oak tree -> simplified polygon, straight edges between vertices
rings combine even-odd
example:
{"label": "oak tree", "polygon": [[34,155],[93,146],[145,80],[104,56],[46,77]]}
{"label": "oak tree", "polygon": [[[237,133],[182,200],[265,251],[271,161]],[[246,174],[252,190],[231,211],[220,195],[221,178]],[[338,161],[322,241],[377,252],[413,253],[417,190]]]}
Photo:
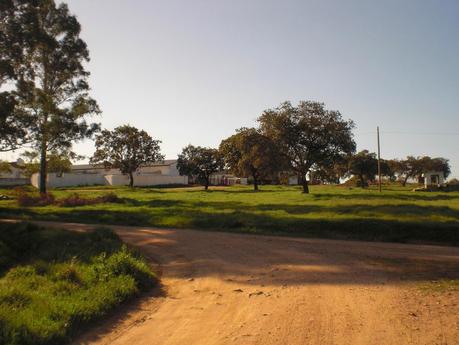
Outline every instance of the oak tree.
{"label": "oak tree", "polygon": [[253,180],[254,190],[258,190],[259,181],[264,178],[270,178],[278,172],[282,170],[283,164],[283,157],[280,153],[276,144],[271,139],[264,135],[254,128],[240,128],[237,133],[222,141],[219,147],[219,150],[223,157],[226,165],[233,174],[243,177],[251,177]]}
{"label": "oak tree", "polygon": [[182,149],[182,153],[178,155],[177,167],[181,175],[185,175],[197,179],[205,188],[207,191],[210,184],[210,178],[213,173],[223,170],[224,165],[224,161],[218,150],[212,148],[189,145]]}
{"label": "oak tree", "polygon": [[89,162],[95,165],[101,165],[108,169],[111,168],[119,169],[121,173],[129,176],[129,186],[134,187],[134,173],[139,170],[142,166],[165,160],[164,157],[160,152],[160,145],[161,141],[153,139],[146,131],[138,129],[129,125],[124,125],[116,128],[112,131],[108,130],[104,130],[96,136],[95,144],[96,150]]}
{"label": "oak tree", "polygon": [[349,160],[349,173],[359,178],[359,183],[360,187],[365,188],[368,184],[368,180],[374,180],[376,175],[378,172],[378,164],[377,159],[375,153],[371,153],[367,150],[363,150],[358,153],[352,156]]}
{"label": "oak tree", "polygon": [[285,102],[276,108],[267,110],[258,118],[262,133],[270,138],[279,145],[280,151],[288,161],[291,169],[297,173],[301,178],[304,194],[309,192],[308,183],[306,176],[314,165],[320,165],[326,162],[334,161],[344,154],[349,154],[355,151],[355,143],[353,139],[352,130],[355,124],[350,120],[344,120],[339,111],[326,109],[323,103],[308,101],[302,101],[295,107],[289,102]]}

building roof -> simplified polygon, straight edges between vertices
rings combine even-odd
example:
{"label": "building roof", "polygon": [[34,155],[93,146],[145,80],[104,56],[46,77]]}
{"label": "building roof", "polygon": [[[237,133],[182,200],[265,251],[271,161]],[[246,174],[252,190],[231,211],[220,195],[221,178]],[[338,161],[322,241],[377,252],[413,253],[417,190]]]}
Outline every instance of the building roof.
{"label": "building roof", "polygon": [[[78,170],[97,169],[102,169],[105,167],[96,165],[88,164],[74,164],[76,165],[72,165],[72,170]],[[175,159],[167,159],[165,160],[160,162],[156,162],[152,164],[150,164],[144,165],[147,167],[153,166],[157,167],[162,166],[169,166],[174,164],[178,161]]]}

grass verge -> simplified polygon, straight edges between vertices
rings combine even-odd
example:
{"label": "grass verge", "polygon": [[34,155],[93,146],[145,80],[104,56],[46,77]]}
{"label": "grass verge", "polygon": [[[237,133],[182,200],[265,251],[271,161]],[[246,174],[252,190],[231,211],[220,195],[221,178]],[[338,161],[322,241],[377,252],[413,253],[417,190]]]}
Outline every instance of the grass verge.
{"label": "grass verge", "polygon": [[106,315],[118,305],[157,284],[156,277],[142,257],[126,247],[116,234],[110,230],[101,228],[92,232],[82,233],[53,229],[48,229],[25,223],[19,224],[10,224],[0,223],[0,344],[11,345],[20,345],[62,344],[68,341],[91,322]]}
{"label": "grass verge", "polygon": [[86,205],[64,207],[55,204],[35,207],[20,207],[11,189],[0,189],[0,194],[11,196],[10,200],[0,200],[0,217],[30,220],[44,220],[122,225],[149,226],[168,228],[191,228],[203,230],[324,238],[411,243],[433,243],[449,245],[459,245],[459,192],[414,193],[411,187],[387,186],[381,194],[373,188],[361,189],[338,186],[311,186],[311,194],[301,194],[299,186],[261,186],[260,192],[253,192],[252,186],[213,187],[207,192],[199,188],[136,188],[95,186],[97,187],[64,188],[51,190],[57,200],[65,200],[77,192],[81,200],[101,197],[109,191],[123,202],[110,202]]}

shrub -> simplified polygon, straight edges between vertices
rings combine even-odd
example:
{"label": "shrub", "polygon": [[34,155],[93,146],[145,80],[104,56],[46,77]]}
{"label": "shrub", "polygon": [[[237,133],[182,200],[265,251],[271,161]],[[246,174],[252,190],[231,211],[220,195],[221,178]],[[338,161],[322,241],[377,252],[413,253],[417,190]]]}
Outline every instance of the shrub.
{"label": "shrub", "polygon": [[111,192],[110,192],[108,193],[107,193],[98,198],[99,202],[104,203],[122,203],[123,201],[122,199],[118,197],[115,193]]}
{"label": "shrub", "polygon": [[123,202],[115,193],[111,192],[98,197],[92,198],[82,198],[78,193],[74,193],[58,201],[58,205],[65,207],[75,207],[79,206],[92,205],[100,203],[119,203]]}
{"label": "shrub", "polygon": [[132,252],[124,245],[121,250],[108,257],[104,253],[95,260],[95,277],[99,280],[105,280],[111,277],[120,276],[124,276],[124,275],[133,277],[140,289],[146,289],[154,285],[156,277],[152,272],[145,261],[133,256]]}
{"label": "shrub", "polygon": [[64,198],[59,200],[58,203],[60,206],[67,207],[72,207],[89,205],[94,204],[94,203],[93,199],[89,199],[83,198],[78,194],[74,193]]}
{"label": "shrub", "polygon": [[52,204],[55,202],[55,197],[50,193],[41,194],[37,195],[33,195],[23,192],[24,193],[19,193],[17,197],[18,205],[22,207],[44,206]]}
{"label": "shrub", "polygon": [[[10,259],[5,263],[8,271],[0,276],[0,344],[11,345],[45,345],[64,344],[70,342],[75,334],[98,319],[103,317],[118,305],[155,284],[156,280],[154,273],[150,272],[147,264],[142,258],[127,248],[113,231],[102,228],[86,233],[73,232],[56,229],[47,229],[25,224],[0,224],[0,242],[3,253],[9,252]],[[94,275],[97,270],[100,274]]]}

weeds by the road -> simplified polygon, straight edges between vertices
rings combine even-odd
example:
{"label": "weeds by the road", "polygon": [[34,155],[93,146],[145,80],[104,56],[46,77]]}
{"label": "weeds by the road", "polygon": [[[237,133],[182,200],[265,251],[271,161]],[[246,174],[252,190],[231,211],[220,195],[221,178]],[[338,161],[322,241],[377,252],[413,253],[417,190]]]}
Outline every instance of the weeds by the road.
{"label": "weeds by the road", "polygon": [[80,233],[54,229],[47,229],[29,224],[8,224],[0,223],[0,344],[19,345],[61,344],[67,341],[79,330],[94,320],[107,314],[116,306],[142,291],[156,285],[156,277],[142,258],[124,245],[114,232],[102,228],[89,233]]}

